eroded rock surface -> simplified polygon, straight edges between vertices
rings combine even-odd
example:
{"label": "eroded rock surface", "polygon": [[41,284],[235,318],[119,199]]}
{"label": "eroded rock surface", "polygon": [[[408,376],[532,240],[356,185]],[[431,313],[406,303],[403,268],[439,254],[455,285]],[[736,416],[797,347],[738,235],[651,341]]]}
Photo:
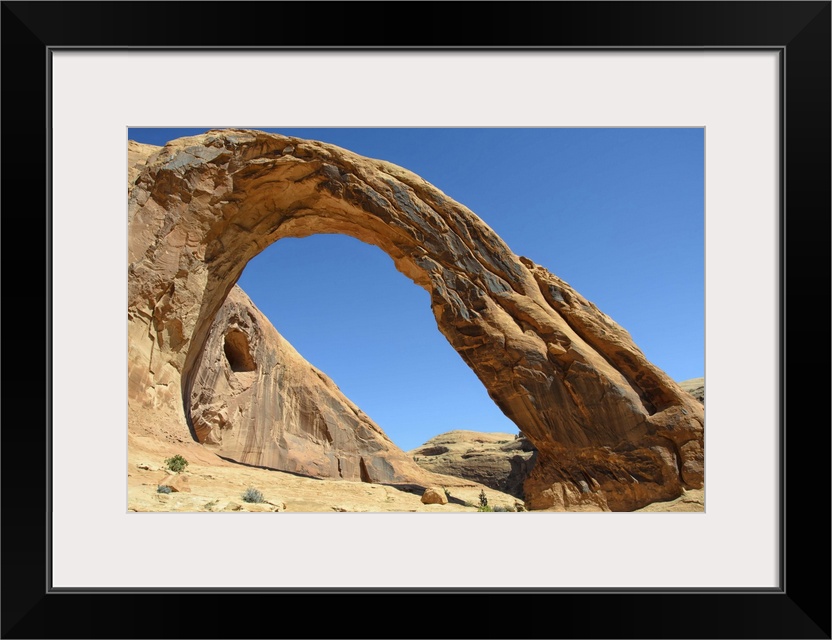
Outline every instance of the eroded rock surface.
{"label": "eroded rock surface", "polygon": [[458,477],[480,483],[497,490],[524,499],[523,484],[534,465],[536,450],[527,438],[505,433],[489,433],[466,430],[455,430],[433,437],[423,445],[407,452],[417,464],[429,471]]}
{"label": "eroded rock surface", "polygon": [[195,377],[191,395],[191,418],[196,437],[210,450],[221,456],[238,462],[317,477],[380,483],[419,483],[426,485],[437,480],[417,465],[387,437],[379,427],[343,394],[330,378],[307,362],[276,330],[239,287],[234,287],[215,318]]}
{"label": "eroded rock surface", "polygon": [[128,191],[131,189],[136,179],[146,165],[147,161],[155,154],[163,148],[158,146],[139,143],[130,139],[128,142]]}
{"label": "eroded rock surface", "polygon": [[285,237],[303,237],[316,233],[343,233],[383,249],[399,270],[429,292],[438,328],[476,374],[500,408],[536,446],[540,456],[525,485],[526,502],[531,508],[633,510],[655,501],[676,499],[684,489],[702,487],[704,407],[646,359],[628,333],[563,281],[530,260],[516,256],[481,219],[412,172],[382,161],[365,158],[333,145],[247,130],[217,130],[196,137],[177,139],[149,157],[129,192],[128,349],[129,428],[136,436],[184,440],[189,434],[190,395],[214,318],[248,262],[266,246]]}

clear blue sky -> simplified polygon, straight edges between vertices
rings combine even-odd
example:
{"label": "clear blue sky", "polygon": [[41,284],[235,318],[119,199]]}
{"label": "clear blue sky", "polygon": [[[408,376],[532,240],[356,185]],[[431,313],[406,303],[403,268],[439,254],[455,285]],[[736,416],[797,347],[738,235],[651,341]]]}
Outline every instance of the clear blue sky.
{"label": "clear blue sky", "polygon": [[[629,331],[648,358],[677,381],[704,375],[704,129],[358,129],[268,129],[248,127],[332,143],[366,156],[387,160],[415,172],[481,217],[519,255],[524,255],[558,275]],[[342,235],[319,235],[308,238],[279,240],[249,263],[238,284],[305,358],[322,370],[404,450],[415,448],[431,437],[453,429],[514,432],[518,430],[489,399],[482,385],[436,328],[427,293],[398,272],[382,250]],[[155,145],[208,129],[130,129],[130,139]]]}

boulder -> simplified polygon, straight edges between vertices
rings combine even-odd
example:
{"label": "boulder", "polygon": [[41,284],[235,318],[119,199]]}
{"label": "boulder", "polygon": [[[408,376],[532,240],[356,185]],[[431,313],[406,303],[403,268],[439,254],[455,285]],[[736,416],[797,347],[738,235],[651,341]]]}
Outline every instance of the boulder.
{"label": "boulder", "polygon": [[439,504],[443,505],[449,503],[442,487],[430,487],[426,489],[421,498],[421,502],[424,504]]}
{"label": "boulder", "polygon": [[172,492],[191,492],[188,476],[181,474],[166,474],[158,483],[159,486],[166,486],[170,487]]}

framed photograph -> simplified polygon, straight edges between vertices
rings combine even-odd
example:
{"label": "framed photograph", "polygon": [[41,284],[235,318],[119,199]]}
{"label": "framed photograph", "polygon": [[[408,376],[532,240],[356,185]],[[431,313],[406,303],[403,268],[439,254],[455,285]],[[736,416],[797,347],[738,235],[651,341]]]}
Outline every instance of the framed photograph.
{"label": "framed photograph", "polygon": [[[8,308],[47,304],[27,333],[45,335],[43,357],[34,357],[7,310],[7,413],[22,403],[40,416],[23,428],[8,416],[4,433],[2,637],[244,637],[283,634],[261,616],[308,600],[332,613],[309,629],[309,637],[350,637],[357,596],[381,596],[389,612],[411,617],[427,603],[459,605],[467,634],[507,637],[830,637],[829,508],[826,496],[808,511],[805,497],[829,486],[829,425],[813,408],[828,394],[828,377],[811,373],[829,352],[830,124],[830,2],[486,3],[478,6],[476,38],[453,11],[472,4],[400,3],[410,33],[398,39],[368,27],[380,6],[360,3],[207,3],[89,3],[4,2],[3,6],[4,176],[6,238],[43,237],[45,253],[21,254],[21,242],[6,250],[19,266],[4,283]],[[128,243],[124,186],[129,129],[166,127],[204,129],[369,128],[373,129],[688,130],[701,132],[704,145],[705,483],[705,509],[697,513],[529,513],[521,517],[342,513],[230,514],[129,512],[125,468],[128,456],[127,343],[124,320]],[[197,612],[262,612],[184,616],[162,629],[152,616],[130,614],[117,623],[98,616],[105,603],[127,612],[187,603]],[[483,601],[524,607],[500,616]],[[821,300],[807,310],[806,282]],[[820,315],[821,329],[809,332],[808,318]],[[161,410],[159,433],[175,418]],[[231,344],[224,356],[242,367]],[[35,212],[15,215],[14,204]],[[362,638],[376,635],[356,624]]]}
{"label": "framed photograph", "polygon": [[[703,511],[702,400],[683,390],[687,383],[702,387],[704,369],[704,127],[434,127],[203,129],[130,128],[129,154],[137,159],[129,186],[130,303],[128,465],[128,510],[135,513],[181,512],[400,513],[455,514],[530,511]],[[151,291],[174,289],[181,310],[202,266],[178,263],[217,250],[238,260],[237,270],[202,309],[216,309],[200,358],[187,358],[180,380],[194,380],[188,399],[190,422],[160,422],[159,415],[180,415],[184,400],[171,392],[173,371],[159,362],[199,350],[195,330],[189,346],[166,339],[163,319]],[[217,208],[235,207],[244,218],[246,193],[261,203],[266,189],[274,188],[266,208],[254,206],[255,222],[218,214],[205,238],[222,237],[222,247],[193,249],[198,222],[211,207],[178,209],[179,200],[197,199],[188,186],[234,174],[234,196],[211,197]],[[534,430],[542,422],[565,425],[559,443],[574,433],[587,442],[578,453],[593,465],[568,472],[563,456],[547,458],[548,433]],[[646,430],[672,411],[678,416],[678,446]],[[198,156],[217,156],[210,162],[181,167],[190,177],[178,186],[169,173]],[[161,237],[147,229],[162,203],[169,209]],[[569,390],[580,386],[587,418],[579,424]],[[336,173],[347,176],[325,204],[318,196]],[[633,423],[649,425],[615,453]],[[542,481],[547,468],[577,481]],[[174,282],[162,284],[161,273],[175,261]],[[530,372],[553,380],[537,388]],[[514,373],[495,379],[491,374],[498,366]],[[265,174],[249,184],[241,177],[252,172]],[[521,357],[533,365],[521,370],[513,365]],[[663,393],[666,407],[649,414]],[[186,246],[175,229],[190,229]],[[177,335],[183,315],[170,318]],[[240,480],[250,485],[241,502]],[[149,348],[146,336],[160,335]]]}

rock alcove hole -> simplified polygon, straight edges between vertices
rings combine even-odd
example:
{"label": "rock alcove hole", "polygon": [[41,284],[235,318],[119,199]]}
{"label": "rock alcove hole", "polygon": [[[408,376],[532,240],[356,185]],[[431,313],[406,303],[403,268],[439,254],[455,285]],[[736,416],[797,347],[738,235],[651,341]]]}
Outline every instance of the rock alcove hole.
{"label": "rock alcove hole", "polygon": [[227,333],[224,340],[224,352],[230,367],[233,372],[249,372],[256,370],[256,365],[252,356],[248,340],[244,333],[238,330],[232,330]]}

